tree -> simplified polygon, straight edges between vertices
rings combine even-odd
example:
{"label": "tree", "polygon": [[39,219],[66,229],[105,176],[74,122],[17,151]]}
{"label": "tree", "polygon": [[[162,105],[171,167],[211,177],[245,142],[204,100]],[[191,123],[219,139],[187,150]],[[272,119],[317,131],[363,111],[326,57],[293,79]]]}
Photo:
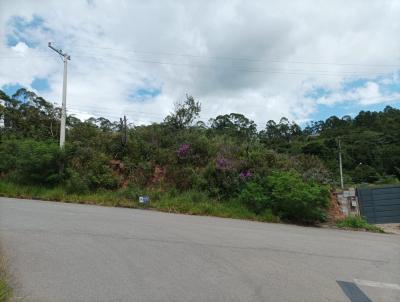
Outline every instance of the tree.
{"label": "tree", "polygon": [[371,183],[376,181],[380,178],[378,174],[374,168],[368,165],[360,163],[354,170],[353,175],[353,181],[356,183],[364,183],[362,182]]}
{"label": "tree", "polygon": [[184,129],[192,126],[193,122],[198,118],[201,111],[201,106],[200,102],[196,102],[194,98],[190,95],[186,95],[186,100],[182,102],[175,103],[175,109],[173,113],[169,115],[165,118],[164,123],[174,129]]}
{"label": "tree", "polygon": [[257,132],[257,127],[255,123],[251,120],[241,114],[235,113],[223,115],[218,115],[215,119],[211,119],[211,128],[215,130],[218,133],[228,135],[242,139],[250,140],[256,136]]}

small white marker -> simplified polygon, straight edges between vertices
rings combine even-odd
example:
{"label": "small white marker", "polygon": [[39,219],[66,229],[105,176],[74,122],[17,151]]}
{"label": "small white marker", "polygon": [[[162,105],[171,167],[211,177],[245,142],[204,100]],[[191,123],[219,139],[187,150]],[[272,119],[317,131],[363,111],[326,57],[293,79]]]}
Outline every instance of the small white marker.
{"label": "small white marker", "polygon": [[373,281],[364,280],[358,279],[354,279],[354,282],[359,285],[364,286],[374,287],[387,289],[400,290],[400,285],[397,284],[385,283]]}

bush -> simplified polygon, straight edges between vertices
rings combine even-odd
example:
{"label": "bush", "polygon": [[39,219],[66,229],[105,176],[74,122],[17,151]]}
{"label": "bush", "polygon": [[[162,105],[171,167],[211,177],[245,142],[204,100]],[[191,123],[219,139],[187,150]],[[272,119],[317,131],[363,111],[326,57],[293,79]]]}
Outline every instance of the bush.
{"label": "bush", "polygon": [[238,201],[247,206],[249,209],[257,214],[259,214],[266,209],[271,208],[271,199],[267,195],[266,188],[260,184],[256,182],[248,182],[241,191],[238,196]]}
{"label": "bush", "polygon": [[58,145],[52,141],[43,142],[31,140],[24,140],[15,145],[15,141],[11,141],[1,144],[0,159],[0,169],[6,173],[11,173],[11,177],[23,183],[38,184],[56,184],[62,179],[62,175],[60,173],[60,167],[62,154]]}
{"label": "bush", "polygon": [[304,181],[298,173],[294,172],[276,172],[269,176],[256,181],[247,182],[237,198],[246,205],[246,206],[257,214],[261,213],[271,208],[273,214],[284,220],[303,223],[313,223],[325,220],[329,201],[329,191],[327,187],[318,184],[310,181]]}
{"label": "bush", "polygon": [[329,198],[330,194],[328,188],[313,182],[307,182],[302,179],[299,174],[292,172],[279,172],[267,177],[272,203],[272,209],[275,214],[285,220],[304,223],[313,223],[326,220],[327,209],[329,205]]}
{"label": "bush", "polygon": [[65,183],[65,189],[68,194],[87,194],[89,191],[89,187],[86,179],[80,176],[77,172],[73,171],[68,171],[70,175],[69,176]]}
{"label": "bush", "polygon": [[119,190],[118,191],[118,195],[122,198],[130,199],[135,201],[138,200],[140,195],[144,195],[143,192],[138,186],[133,183],[129,183],[128,186]]}
{"label": "bush", "polygon": [[366,164],[361,164],[356,167],[353,172],[353,181],[356,183],[364,183],[362,182],[372,183],[378,180],[379,179],[379,175],[376,170],[372,167]]}
{"label": "bush", "polygon": [[349,216],[337,222],[337,226],[341,228],[361,229],[364,230],[374,232],[378,232],[383,233],[384,231],[380,228],[374,225],[369,224],[366,220],[366,219],[360,216]]}
{"label": "bush", "polygon": [[74,146],[67,146],[67,154],[68,170],[71,178],[66,184],[71,187],[81,180],[85,184],[82,186],[88,186],[90,190],[95,190],[100,188],[107,189],[116,189],[119,184],[119,177],[115,174],[110,166],[110,158],[103,153],[88,147]]}
{"label": "bush", "polygon": [[273,214],[271,209],[266,209],[266,210],[258,215],[260,221],[267,222],[274,222],[276,223],[280,221],[279,217]]}

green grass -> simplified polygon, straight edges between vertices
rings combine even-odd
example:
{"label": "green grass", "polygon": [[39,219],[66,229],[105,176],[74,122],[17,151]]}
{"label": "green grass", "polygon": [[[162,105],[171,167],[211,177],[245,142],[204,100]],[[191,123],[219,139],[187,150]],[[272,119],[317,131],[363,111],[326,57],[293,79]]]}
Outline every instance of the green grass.
{"label": "green grass", "polygon": [[[115,191],[109,191],[101,190],[88,194],[68,194],[63,187],[50,188],[17,184],[0,180],[0,196],[22,198],[37,199],[66,202],[71,203],[92,204],[106,206],[134,208],[149,208],[164,212],[211,216],[252,220],[266,222],[279,222],[279,218],[268,211],[259,215],[257,215],[250,211],[243,205],[237,202],[232,201],[228,202],[223,202],[211,199],[205,193],[194,191],[190,191],[181,193],[173,192],[162,192],[158,190],[141,190],[135,187],[122,189]],[[138,196],[142,194],[150,196],[151,202],[149,206],[144,206],[138,203]]]}
{"label": "green grass", "polygon": [[363,230],[373,232],[384,233],[383,229],[374,225],[368,223],[363,217],[359,216],[350,216],[338,221],[336,225],[341,228]]}
{"label": "green grass", "polygon": [[12,291],[11,289],[8,285],[5,279],[4,279],[0,277],[0,302],[5,302],[10,300]]}
{"label": "green grass", "polygon": [[6,302],[10,300],[12,294],[12,290],[8,283],[6,267],[6,263],[5,259],[1,254],[1,250],[0,252],[0,302]]}

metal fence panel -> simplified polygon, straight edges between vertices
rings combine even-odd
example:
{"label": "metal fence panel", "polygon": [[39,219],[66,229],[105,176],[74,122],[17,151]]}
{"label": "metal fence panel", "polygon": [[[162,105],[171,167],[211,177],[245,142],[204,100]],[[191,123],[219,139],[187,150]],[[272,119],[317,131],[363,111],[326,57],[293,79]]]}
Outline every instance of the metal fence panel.
{"label": "metal fence panel", "polygon": [[365,216],[369,223],[400,223],[400,186],[384,186],[386,187],[366,188],[357,188],[357,194],[360,206],[361,215]]}

